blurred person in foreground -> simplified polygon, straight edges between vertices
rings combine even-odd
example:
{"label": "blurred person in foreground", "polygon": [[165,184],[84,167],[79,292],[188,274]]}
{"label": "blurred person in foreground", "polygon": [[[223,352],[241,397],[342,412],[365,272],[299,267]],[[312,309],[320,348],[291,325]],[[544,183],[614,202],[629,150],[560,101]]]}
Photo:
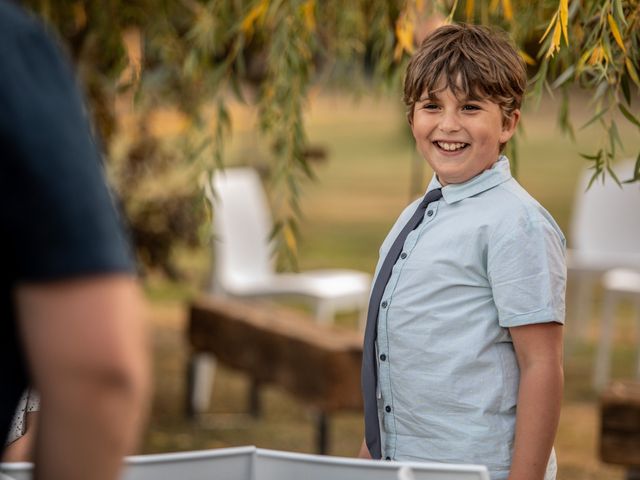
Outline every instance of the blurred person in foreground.
{"label": "blurred person in foreground", "polygon": [[40,393],[41,403],[34,448],[35,479],[86,480],[117,479],[123,455],[133,452],[145,416],[148,396],[148,364],[141,298],[131,253],[103,177],[100,156],[93,139],[71,68],[40,24],[13,3],[0,0],[0,174],[0,430],[6,439],[20,397],[30,384]]}
{"label": "blurred person in foreground", "polygon": [[563,385],[562,346],[566,273],[564,236],[550,214],[511,176],[509,161],[501,152],[516,130],[527,79],[524,63],[505,34],[474,25],[448,25],[437,29],[421,44],[408,64],[404,87],[404,98],[417,148],[434,171],[425,196],[406,208],[381,246],[365,336],[362,377],[365,408],[365,439],[359,455],[390,460],[485,464],[493,480],[555,480],[556,460],[553,445],[559,419]]}

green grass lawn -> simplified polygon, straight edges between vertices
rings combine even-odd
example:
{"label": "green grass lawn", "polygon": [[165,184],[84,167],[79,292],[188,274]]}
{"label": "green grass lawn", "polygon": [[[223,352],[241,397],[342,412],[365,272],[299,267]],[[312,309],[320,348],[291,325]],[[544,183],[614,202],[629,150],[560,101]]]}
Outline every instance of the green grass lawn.
{"label": "green grass lawn", "polygon": [[[416,162],[412,142],[399,99],[361,99],[358,103],[341,96],[321,96],[313,101],[307,118],[310,142],[328,149],[327,161],[316,166],[318,181],[304,187],[304,214],[299,259],[301,268],[344,267],[373,272],[379,245],[397,216],[411,198],[411,181],[424,189],[431,174],[427,167],[422,174],[411,165]],[[156,390],[151,420],[143,448],[145,452],[171,451],[253,444],[261,447],[313,452],[313,414],[293,399],[274,388],[264,389],[265,414],[257,421],[246,415],[245,395],[249,383],[241,374],[219,367],[211,412],[196,423],[183,418],[185,346],[185,310],[183,301],[199,289],[196,283],[177,286],[150,280],[148,290],[152,303]],[[520,156],[518,178],[525,188],[548,209],[568,236],[571,208],[580,171],[588,164],[577,153],[596,150],[601,132],[594,126],[578,133],[576,145],[561,135],[556,127],[553,101],[547,99],[537,112],[525,111],[525,136],[520,138]],[[566,361],[566,393],[560,429],[556,445],[560,464],[560,479],[622,479],[621,469],[602,465],[597,458],[597,396],[590,386],[599,311],[595,307],[588,337],[579,341]],[[236,133],[229,149],[229,163],[258,163],[267,155],[263,143],[246,120],[252,118],[249,110],[238,110],[234,116]],[[362,438],[362,421],[359,414],[343,414],[332,421],[331,454],[354,456]],[[630,311],[622,309],[614,360],[614,377],[631,376],[636,344]],[[629,156],[640,148],[640,136],[628,127],[620,130]],[[208,269],[208,254],[204,253],[187,260],[194,269],[194,278],[204,278]],[[574,122],[580,126],[588,111],[587,102],[577,97],[579,107]],[[339,322],[349,325],[355,324],[355,316],[344,316]]]}

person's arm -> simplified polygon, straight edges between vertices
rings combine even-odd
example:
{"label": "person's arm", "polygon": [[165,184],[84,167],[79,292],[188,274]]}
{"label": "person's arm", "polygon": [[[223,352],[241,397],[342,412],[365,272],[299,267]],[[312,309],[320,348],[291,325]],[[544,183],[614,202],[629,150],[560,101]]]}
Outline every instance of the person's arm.
{"label": "person's arm", "polygon": [[25,413],[25,433],[20,437],[10,444],[6,446],[2,458],[2,462],[31,462],[33,459],[33,449],[37,426],[38,416],[38,411],[34,411]]}
{"label": "person's arm", "polygon": [[520,380],[517,404],[515,442],[509,480],[543,480],[559,422],[563,386],[562,345],[563,326],[556,323],[543,323],[510,328],[512,338],[520,371]]}
{"label": "person's arm", "polygon": [[17,288],[16,301],[20,327],[35,385],[41,396],[41,409],[35,447],[36,479],[59,480],[113,480],[117,478],[123,455],[133,453],[146,412],[148,392],[148,370],[146,336],[144,330],[140,293],[135,279],[125,273],[38,284],[25,284]]}
{"label": "person's arm", "polygon": [[363,441],[358,454],[358,458],[367,459],[372,459],[372,458],[365,440],[363,440]]}

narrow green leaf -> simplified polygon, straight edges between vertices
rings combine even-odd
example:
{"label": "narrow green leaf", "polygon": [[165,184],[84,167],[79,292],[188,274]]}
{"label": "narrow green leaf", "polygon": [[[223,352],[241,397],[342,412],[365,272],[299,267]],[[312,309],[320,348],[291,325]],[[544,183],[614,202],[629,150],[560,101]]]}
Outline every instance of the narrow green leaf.
{"label": "narrow green leaf", "polygon": [[606,77],[606,71],[603,70],[600,75],[598,79],[598,85],[596,88],[591,100],[592,104],[595,104],[598,100],[604,96],[604,95],[610,88],[609,84]]}
{"label": "narrow green leaf", "polygon": [[623,93],[623,95],[627,103],[627,105],[631,106],[631,94],[629,82],[629,79],[627,75],[622,74],[621,76],[620,83],[621,89]]}
{"label": "narrow green leaf", "polygon": [[640,181],[640,153],[639,153],[636,159],[632,178],[629,179],[623,182],[625,184],[632,183],[638,181]]}
{"label": "narrow green leaf", "polygon": [[556,80],[551,84],[551,89],[555,89],[562,85],[563,84],[572,77],[575,71],[575,65],[570,65],[564,72],[558,76]]}
{"label": "narrow green leaf", "polygon": [[597,121],[607,112],[609,107],[607,106],[599,112],[597,113],[590,119],[584,124],[580,127],[580,131]]}
{"label": "narrow green leaf", "polygon": [[612,152],[615,153],[615,147],[616,143],[619,147],[623,148],[623,145],[616,122],[612,121],[609,129],[609,133],[611,138],[612,146]]}
{"label": "narrow green leaf", "polygon": [[622,0],[614,0],[613,4],[614,4],[615,11],[617,18],[618,21],[622,22],[622,23],[625,27],[628,25],[623,9]]}
{"label": "narrow green leaf", "polygon": [[640,128],[640,122],[625,106],[621,103],[619,103],[618,106],[620,110],[627,120],[628,120],[635,125]]}
{"label": "narrow green leaf", "polygon": [[591,155],[580,153],[579,154],[581,157],[587,160],[594,161],[598,160],[600,157],[600,151],[599,153],[595,155]]}
{"label": "narrow green leaf", "polygon": [[618,177],[612,167],[610,161],[608,161],[606,162],[606,166],[607,172],[608,172],[619,187],[622,187],[621,183]]}
{"label": "narrow green leaf", "polygon": [[601,172],[600,170],[596,169],[590,179],[588,184],[586,188],[586,190],[589,190],[593,184],[598,178],[600,176]]}

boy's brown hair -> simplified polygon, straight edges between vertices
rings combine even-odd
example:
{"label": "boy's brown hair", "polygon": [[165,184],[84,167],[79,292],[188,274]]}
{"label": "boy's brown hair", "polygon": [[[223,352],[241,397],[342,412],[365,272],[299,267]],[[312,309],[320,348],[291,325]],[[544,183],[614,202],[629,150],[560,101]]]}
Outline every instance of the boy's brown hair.
{"label": "boy's brown hair", "polygon": [[525,64],[506,34],[482,26],[463,24],[454,24],[439,27],[425,39],[409,61],[406,72],[403,99],[408,109],[407,114],[411,124],[415,105],[425,93],[432,94],[448,86],[456,97],[481,100],[488,99],[497,104],[502,111],[503,121],[507,120],[515,110],[520,108],[527,81]]}

